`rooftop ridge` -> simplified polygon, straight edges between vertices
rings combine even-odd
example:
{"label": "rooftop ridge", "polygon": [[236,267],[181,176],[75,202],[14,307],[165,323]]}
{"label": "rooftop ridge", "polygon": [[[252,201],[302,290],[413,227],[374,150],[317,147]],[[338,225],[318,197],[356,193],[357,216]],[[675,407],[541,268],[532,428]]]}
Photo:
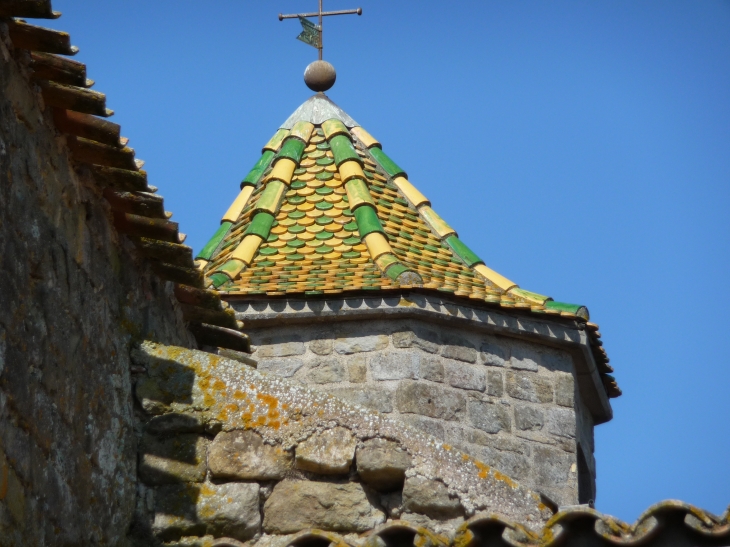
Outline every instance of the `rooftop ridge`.
{"label": "rooftop ridge", "polygon": [[316,126],[321,124],[331,119],[339,120],[349,128],[357,127],[359,124],[323,93],[317,93],[311,97],[296,109],[288,119],[281,125],[281,129],[290,129],[298,122],[302,121],[311,123]]}

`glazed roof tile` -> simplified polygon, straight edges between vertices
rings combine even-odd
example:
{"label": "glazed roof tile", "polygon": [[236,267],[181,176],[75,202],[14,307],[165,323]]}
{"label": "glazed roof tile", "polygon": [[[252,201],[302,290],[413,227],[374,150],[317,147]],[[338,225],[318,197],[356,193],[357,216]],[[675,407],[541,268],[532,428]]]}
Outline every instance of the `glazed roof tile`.
{"label": "glazed roof tile", "polygon": [[[429,200],[408,180],[407,173],[382,150],[383,145],[322,93],[312,96],[291,115],[262,150],[262,155],[241,184],[241,192],[222,219],[221,227],[198,255],[198,263],[211,283],[222,294],[231,297],[274,297],[290,294],[321,295],[363,291],[390,291],[406,288],[438,291],[471,301],[511,309],[587,322],[589,317],[585,306],[564,303],[526,290],[488,267],[459,237],[455,230],[433,209]],[[604,374],[612,371],[597,335],[592,335],[599,369]],[[606,376],[603,381],[610,396],[621,395],[613,378]],[[597,331],[588,324],[590,333]]]}

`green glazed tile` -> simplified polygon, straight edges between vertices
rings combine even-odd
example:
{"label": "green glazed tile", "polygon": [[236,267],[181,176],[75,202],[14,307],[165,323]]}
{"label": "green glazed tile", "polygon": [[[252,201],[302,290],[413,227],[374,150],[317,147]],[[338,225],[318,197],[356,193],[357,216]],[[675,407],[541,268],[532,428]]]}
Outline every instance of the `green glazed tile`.
{"label": "green glazed tile", "polygon": [[307,170],[305,168],[299,167],[294,171],[294,175],[301,175],[306,174]]}
{"label": "green glazed tile", "polygon": [[315,204],[316,209],[324,211],[332,209],[334,206],[333,204],[325,201],[323,201]]}
{"label": "green glazed tile", "polygon": [[333,159],[329,157],[322,157],[316,160],[316,164],[320,166],[326,166],[330,165],[334,163],[334,159]]}
{"label": "green glazed tile", "polygon": [[305,212],[300,210],[296,210],[294,211],[293,211],[288,214],[289,218],[297,220],[302,218],[305,216]]}
{"label": "green glazed tile", "polygon": [[395,177],[401,175],[407,177],[407,173],[402,169],[379,148],[373,147],[370,152],[374,158],[380,165],[386,173],[392,177]]}
{"label": "green glazed tile", "polygon": [[289,256],[289,259],[292,260],[297,261],[302,260],[305,258],[304,255],[298,253],[294,253]]}
{"label": "green glazed tile", "polygon": [[455,235],[448,236],[445,241],[450,246],[454,253],[458,255],[469,267],[483,262],[478,256]]}
{"label": "green glazed tile", "polygon": [[298,234],[304,232],[306,228],[305,227],[298,224],[289,228],[289,232],[294,234]]}
{"label": "green glazed tile", "polygon": [[272,214],[265,212],[259,212],[254,216],[253,220],[245,232],[245,235],[253,234],[258,236],[265,240],[268,236],[274,220],[274,216]]}
{"label": "green glazed tile", "polygon": [[343,134],[334,136],[330,139],[329,143],[336,162],[338,166],[347,161],[355,161],[362,165],[362,160],[355,150],[348,136]]}
{"label": "green glazed tile", "polygon": [[428,244],[423,246],[424,249],[433,252],[438,252],[439,249],[436,247]]}
{"label": "green glazed tile", "polygon": [[242,189],[246,185],[256,185],[268,166],[275,154],[274,151],[266,150],[259,160],[243,180],[240,185]]}
{"label": "green glazed tile", "polygon": [[452,272],[446,271],[448,272],[443,272],[445,277],[453,278],[457,278],[458,276],[458,274]]}
{"label": "green glazed tile", "polygon": [[335,250],[331,247],[327,245],[323,245],[315,249],[315,253],[320,254],[327,254]]}
{"label": "green glazed tile", "polygon": [[288,246],[293,248],[298,249],[302,247],[306,244],[303,240],[295,239],[288,242]]}
{"label": "green glazed tile", "polygon": [[316,234],[315,235],[315,239],[323,241],[331,239],[333,236],[331,233],[324,231]]}
{"label": "green glazed tile", "polygon": [[325,140],[324,142],[318,143],[315,147],[319,150],[327,150],[329,149],[329,145]]}
{"label": "green glazed tile", "polygon": [[315,265],[328,265],[332,263],[333,262],[329,259],[317,259],[319,260],[314,260],[313,263]]}
{"label": "green glazed tile", "polygon": [[277,235],[273,234],[269,234],[268,238],[266,240],[267,243],[271,243],[276,241],[279,239]]}
{"label": "green glazed tile", "polygon": [[315,192],[319,195],[329,195],[333,193],[335,189],[325,186],[322,187],[315,190]]}
{"label": "green glazed tile", "polygon": [[333,179],[334,178],[334,174],[330,172],[326,171],[322,171],[324,172],[319,173],[316,175],[316,179],[320,181],[328,181]]}
{"label": "green glazed tile", "polygon": [[266,256],[270,256],[278,254],[278,249],[270,247],[264,247],[259,250],[259,254]]}
{"label": "green glazed tile", "polygon": [[306,198],[302,196],[295,196],[288,198],[288,202],[293,205],[299,205],[305,202]]}
{"label": "green glazed tile", "polygon": [[258,262],[257,261],[256,265],[265,268],[273,266],[277,263],[276,262],[268,260],[262,260]]}
{"label": "green glazed tile", "polygon": [[315,223],[318,225],[324,226],[331,223],[332,219],[331,218],[326,216],[322,216],[315,219]]}
{"label": "green glazed tile", "polygon": [[196,257],[205,260],[210,260],[213,254],[232,226],[232,222],[223,222],[213,236]]}
{"label": "green glazed tile", "polygon": [[413,237],[405,231],[402,230],[399,232],[399,236],[409,241],[413,241]]}
{"label": "green glazed tile", "polygon": [[343,243],[347,245],[354,245],[352,246],[359,244],[361,241],[361,239],[356,237],[350,237],[343,240]]}
{"label": "green glazed tile", "polygon": [[344,229],[348,230],[349,231],[357,231],[358,227],[356,222],[350,222],[344,225]]}
{"label": "green glazed tile", "polygon": [[349,251],[351,252],[346,252],[342,254],[342,257],[348,259],[352,259],[361,257],[361,253],[356,251]]}
{"label": "green glazed tile", "polygon": [[375,232],[383,233],[384,231],[375,211],[373,208],[367,205],[363,205],[355,210],[355,215],[359,233],[362,238],[369,234]]}
{"label": "green glazed tile", "polygon": [[277,158],[289,158],[298,164],[302,156],[303,151],[306,146],[304,142],[296,138],[288,138],[284,143],[279,151]]}
{"label": "green glazed tile", "polygon": [[293,190],[298,190],[303,188],[307,186],[305,182],[300,180],[296,180],[291,183],[290,188],[295,189]]}

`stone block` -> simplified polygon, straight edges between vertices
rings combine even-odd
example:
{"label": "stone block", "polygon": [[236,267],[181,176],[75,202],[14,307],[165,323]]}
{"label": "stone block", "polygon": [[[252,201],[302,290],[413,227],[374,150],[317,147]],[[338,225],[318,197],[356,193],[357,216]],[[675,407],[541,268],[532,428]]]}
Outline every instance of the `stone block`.
{"label": "stone block", "polygon": [[204,484],[189,484],[169,485],[158,488],[155,494],[155,515],[152,528],[156,536],[163,540],[173,539],[183,536],[202,536],[206,534],[229,537],[242,541],[249,539],[260,531],[261,518],[259,508],[259,485],[255,483],[227,483],[219,485],[206,483]]}
{"label": "stone block", "polygon": [[208,465],[212,477],[218,479],[247,480],[282,480],[292,465],[292,455],[278,446],[272,446],[264,443],[262,437],[253,431],[233,431],[219,433],[211,443],[208,452]]}
{"label": "stone block", "polygon": [[555,400],[556,404],[566,407],[573,408],[575,403],[574,400],[574,380],[572,375],[566,374],[560,374],[557,378],[555,388]]}
{"label": "stone block", "polygon": [[216,537],[226,537],[244,541],[250,539],[260,531],[261,521],[259,506],[259,485],[255,483],[247,483],[234,482],[221,484],[204,483],[201,488],[197,503],[197,514],[200,520],[206,527],[206,533]]}
{"label": "stone block", "polygon": [[309,342],[309,349],[314,353],[321,356],[325,356],[331,354],[333,350],[333,339],[316,339]]}
{"label": "stone block", "polygon": [[179,482],[201,482],[205,479],[206,471],[206,455],[208,441],[202,436],[191,434],[185,434],[162,439],[149,435],[144,436],[141,445],[139,471],[140,476],[146,484],[157,485]]}
{"label": "stone block", "polygon": [[570,467],[574,463],[575,457],[559,449],[546,446],[538,446],[534,447],[533,465],[535,478],[538,485],[549,487],[560,487],[567,486],[567,482],[569,478]]}
{"label": "stone block", "polygon": [[370,369],[371,377],[375,380],[396,380],[410,378],[415,378],[418,370],[420,358],[417,352],[400,351],[398,352],[385,352],[374,355],[370,359]]}
{"label": "stone block", "polygon": [[528,430],[532,431],[541,430],[545,422],[545,418],[542,410],[535,407],[524,405],[515,405],[515,425],[517,429],[525,431]]}
{"label": "stone block", "polygon": [[488,433],[497,433],[502,430],[511,431],[511,422],[508,407],[503,405],[480,401],[469,401],[468,406],[468,414],[470,422],[477,428]]}
{"label": "stone block", "polygon": [[257,359],[268,358],[276,358],[302,355],[307,351],[304,343],[298,335],[279,338],[270,338],[266,339],[259,345],[255,354]]}
{"label": "stone block", "polygon": [[357,336],[338,338],[335,342],[335,352],[346,355],[364,352],[378,351],[386,348],[389,343],[389,337],[386,335],[366,335],[362,336]]}
{"label": "stone block", "polygon": [[382,492],[392,491],[402,487],[405,479],[405,473],[412,464],[410,455],[399,447],[398,443],[382,439],[372,439],[364,442],[362,446],[357,449],[356,455],[357,471],[363,482],[375,489]]}
{"label": "stone block", "polygon": [[263,527],[265,532],[271,534],[289,534],[312,528],[341,532],[365,532],[385,522],[385,514],[371,503],[362,486],[356,483],[346,483],[342,484],[307,481],[286,480],[277,484],[264,506],[264,516]]}
{"label": "stone block", "polygon": [[506,390],[509,396],[513,398],[538,403],[545,403],[552,402],[553,398],[553,389],[550,381],[533,373],[525,372],[514,372],[508,371],[506,379]]}
{"label": "stone block", "polygon": [[353,358],[347,365],[349,381],[353,383],[364,383],[367,379],[367,367],[365,359],[358,355]]}
{"label": "stone block", "polygon": [[145,425],[145,431],[151,434],[158,435],[168,435],[178,433],[202,433],[205,425],[203,421],[199,415],[175,413],[169,413],[162,415],[152,417]]}
{"label": "stone block", "polygon": [[344,365],[336,358],[324,359],[315,362],[316,366],[307,372],[307,380],[312,383],[318,384],[337,383],[347,380],[347,373]]}
{"label": "stone block", "polygon": [[470,390],[483,391],[486,389],[486,373],[483,367],[467,365],[451,361],[444,362],[444,377],[446,382],[453,387]]}
{"label": "stone block", "polygon": [[388,391],[371,386],[358,386],[356,387],[344,387],[327,389],[327,392],[334,396],[349,402],[353,404],[357,404],[370,409],[385,413],[393,412],[392,393]]}
{"label": "stone block", "polygon": [[510,353],[509,348],[495,341],[484,341],[480,347],[483,363],[487,365],[502,367],[506,367],[510,357]]}
{"label": "stone block", "polygon": [[403,507],[405,511],[420,513],[436,519],[447,519],[462,516],[464,511],[458,498],[449,495],[448,489],[442,482],[419,477],[408,477],[405,482],[403,490]]}
{"label": "stone block", "polygon": [[417,377],[423,379],[435,382],[444,382],[444,368],[442,360],[439,356],[428,355],[421,357],[417,374]]}
{"label": "stone block", "polygon": [[542,361],[542,365],[550,371],[559,371],[565,373],[572,373],[573,369],[573,364],[572,357],[568,353],[560,351],[549,350],[544,353]]}
{"label": "stone block", "polygon": [[443,424],[441,422],[425,417],[417,415],[404,415],[399,417],[406,423],[417,429],[435,437],[439,439],[445,439],[445,432]]}
{"label": "stone block", "polygon": [[442,347],[441,354],[445,358],[457,360],[470,363],[476,363],[478,356],[478,352],[469,341],[464,338],[454,335],[449,335],[444,338],[445,345]]}
{"label": "stone block", "polygon": [[357,440],[347,428],[336,427],[312,435],[306,440],[298,444],[295,453],[295,466],[299,469],[320,474],[347,474],[354,458]]}
{"label": "stone block", "polygon": [[546,413],[546,419],[547,431],[554,435],[567,438],[574,439],[576,435],[576,417],[573,409],[561,408],[549,408]]}
{"label": "stone block", "polygon": [[291,377],[304,365],[303,361],[299,359],[262,359],[258,364],[257,370],[261,372],[272,373],[284,377]]}
{"label": "stone block", "polygon": [[457,391],[445,388],[439,385],[415,381],[403,380],[396,391],[396,402],[399,412],[418,414],[434,418],[449,420],[456,420],[459,414],[464,412],[466,407],[466,397]]}
{"label": "stone block", "polygon": [[515,369],[537,372],[541,355],[537,349],[530,345],[526,344],[515,344],[512,348],[510,362],[510,366]]}
{"label": "stone block", "polygon": [[392,337],[394,346],[398,348],[406,348],[415,347],[430,353],[438,353],[440,346],[440,342],[438,333],[434,331],[420,327],[416,327],[412,330],[399,332],[394,333]]}
{"label": "stone block", "polygon": [[487,394],[494,397],[502,397],[504,393],[503,380],[503,374],[499,371],[495,371],[491,370],[487,372]]}

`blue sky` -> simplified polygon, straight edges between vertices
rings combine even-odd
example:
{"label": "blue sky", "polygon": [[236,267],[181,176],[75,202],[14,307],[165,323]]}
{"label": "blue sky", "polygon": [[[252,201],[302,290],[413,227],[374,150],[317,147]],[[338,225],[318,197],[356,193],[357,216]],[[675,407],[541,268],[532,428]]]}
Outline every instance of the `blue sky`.
{"label": "blue sky", "polygon": [[[397,2],[381,0],[325,0],[325,9],[363,8],[364,14],[325,20],[325,58],[337,67],[338,82],[328,95],[379,140],[438,211],[489,266],[531,290],[588,306],[600,329],[624,396],[613,401],[615,420],[597,428],[598,509],[632,522],[652,503],[675,497],[720,514],[730,504],[730,369],[723,297],[730,273],[730,2],[718,0],[566,1],[506,0]],[[317,51],[294,39],[300,30],[297,21],[278,22],[277,13],[315,10],[316,0],[112,1],[54,0],[54,8],[65,13],[59,21],[43,23],[69,32],[90,72],[136,151],[196,251],[209,239],[263,145],[292,111],[310,95],[301,78]]]}

